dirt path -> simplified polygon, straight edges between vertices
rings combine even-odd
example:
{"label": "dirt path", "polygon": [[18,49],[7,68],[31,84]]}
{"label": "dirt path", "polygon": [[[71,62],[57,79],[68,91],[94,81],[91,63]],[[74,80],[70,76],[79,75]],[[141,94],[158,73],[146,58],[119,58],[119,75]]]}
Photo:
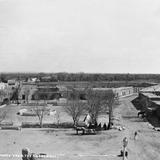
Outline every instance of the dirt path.
{"label": "dirt path", "polygon": [[[129,160],[150,160],[154,159],[155,160],[159,160],[160,158],[159,148],[160,146],[159,139],[160,141],[160,133],[153,130],[150,126],[148,122],[143,122],[145,121],[137,117],[137,111],[132,104],[131,101],[134,97],[129,97],[131,98],[125,98],[121,100],[121,104],[120,107],[118,107],[116,112],[120,112],[119,113],[121,116],[121,123],[126,127],[126,131],[125,129],[123,136],[128,138],[129,144],[128,143]],[[134,132],[137,131],[138,133],[137,140],[134,140]]]}

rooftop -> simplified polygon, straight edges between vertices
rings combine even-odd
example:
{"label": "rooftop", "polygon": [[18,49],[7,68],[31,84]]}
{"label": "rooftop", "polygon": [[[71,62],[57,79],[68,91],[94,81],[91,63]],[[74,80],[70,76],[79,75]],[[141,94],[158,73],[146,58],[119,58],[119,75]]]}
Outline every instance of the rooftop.
{"label": "rooftop", "polygon": [[122,90],[129,89],[133,89],[133,87],[120,87],[118,88],[92,88],[95,90]]}
{"label": "rooftop", "polygon": [[155,85],[150,87],[145,88],[139,91],[143,92],[160,92],[160,83],[159,85]]}
{"label": "rooftop", "polygon": [[160,96],[158,96],[152,93],[143,93],[143,95],[151,99],[153,98],[160,99]]}

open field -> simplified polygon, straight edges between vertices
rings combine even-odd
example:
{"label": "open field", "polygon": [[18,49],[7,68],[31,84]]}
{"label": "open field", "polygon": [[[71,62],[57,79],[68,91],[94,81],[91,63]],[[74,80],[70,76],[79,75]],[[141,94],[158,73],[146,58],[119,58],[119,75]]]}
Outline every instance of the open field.
{"label": "open field", "polygon": [[[31,151],[37,153],[45,153],[48,155],[58,155],[62,154],[66,155],[59,158],[66,159],[66,157],[68,157],[72,159],[72,156],[77,155],[89,155],[110,154],[115,156],[117,153],[117,151],[121,145],[121,144],[114,143],[114,142],[116,138],[118,142],[118,135],[117,131],[112,132],[114,131],[103,132],[97,135],[78,135],[80,136],[75,135],[75,131],[70,129],[62,130],[64,129],[22,129],[22,131],[1,131],[0,135],[1,143],[2,144],[0,148],[2,154],[8,153],[9,154],[21,154],[21,149],[25,147],[29,147]],[[88,159],[87,157],[83,157],[80,159]],[[94,159],[94,157],[90,157],[89,159]],[[111,146],[112,143],[112,148]]]}
{"label": "open field", "polygon": [[[35,129],[22,129],[21,131],[7,130],[0,130],[0,139],[1,143],[0,148],[0,154],[21,154],[21,148],[28,147],[33,153],[45,153],[48,155],[59,155],[59,156],[51,159],[68,160],[76,159],[81,160],[117,160],[123,159],[117,156],[122,148],[122,139],[126,136],[129,142],[128,144],[129,160],[152,160],[150,159],[158,160],[160,159],[159,150],[160,145],[159,141],[160,137],[160,133],[153,130],[149,123],[145,122],[141,119],[137,117],[137,111],[134,107],[131,102],[135,96],[132,96],[121,99],[121,105],[114,110],[114,114],[118,119],[116,123],[125,127],[127,129],[123,131],[114,130],[114,129],[107,131],[102,131],[95,135],[75,135],[75,131],[71,129],[53,129],[55,128],[47,129],[43,128]],[[138,130],[138,139],[134,141],[134,132]],[[0,157],[4,160],[12,159],[17,160],[17,158],[4,158]],[[13,114],[13,108],[10,114]],[[103,156],[107,154],[109,156]]]}

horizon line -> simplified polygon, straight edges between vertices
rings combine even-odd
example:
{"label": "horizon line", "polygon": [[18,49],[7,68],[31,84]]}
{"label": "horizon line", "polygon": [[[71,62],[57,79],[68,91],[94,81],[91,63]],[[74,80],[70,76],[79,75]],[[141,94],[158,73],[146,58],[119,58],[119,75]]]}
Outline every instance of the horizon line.
{"label": "horizon line", "polygon": [[39,73],[46,74],[57,74],[61,73],[72,74],[132,74],[130,75],[135,74],[133,75],[137,74],[136,75],[144,74],[157,75],[157,74],[160,75],[160,73],[146,73],[142,72],[144,73],[139,73],[125,72],[69,72],[65,71],[55,72],[43,72],[29,71],[13,71],[7,72],[9,71],[2,71],[4,72],[0,72],[0,74],[25,74],[23,73],[28,74],[41,74]]}

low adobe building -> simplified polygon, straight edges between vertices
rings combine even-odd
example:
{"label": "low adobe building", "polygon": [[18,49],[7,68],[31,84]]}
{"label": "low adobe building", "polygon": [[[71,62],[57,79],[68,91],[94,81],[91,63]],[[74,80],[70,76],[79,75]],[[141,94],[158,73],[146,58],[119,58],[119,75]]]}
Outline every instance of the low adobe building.
{"label": "low adobe building", "polygon": [[139,97],[138,97],[140,105],[141,105],[141,110],[145,111],[146,112],[155,113],[159,116],[157,117],[160,117],[160,85],[157,85],[149,87],[142,89],[139,93]]}
{"label": "low adobe building", "polygon": [[66,87],[54,85],[52,84],[53,85],[46,83],[38,83],[28,82],[24,82],[20,85],[19,96],[19,102],[22,103],[33,103],[38,100],[41,101],[51,102],[53,100],[61,98],[67,91]]}
{"label": "low adobe building", "polygon": [[109,90],[113,90],[114,94],[115,92],[116,97],[122,97],[129,96],[135,93],[134,87],[120,87],[118,88],[93,88],[93,90],[102,91]]}

